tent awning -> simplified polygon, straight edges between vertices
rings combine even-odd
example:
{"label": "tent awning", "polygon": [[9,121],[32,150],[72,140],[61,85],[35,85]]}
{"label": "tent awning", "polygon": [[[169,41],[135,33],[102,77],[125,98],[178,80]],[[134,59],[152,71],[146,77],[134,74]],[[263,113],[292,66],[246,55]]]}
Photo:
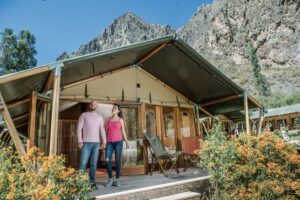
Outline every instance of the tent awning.
{"label": "tent awning", "polygon": [[[42,92],[49,76],[52,70],[52,66],[59,63],[63,64],[61,75],[61,88],[73,83],[130,66],[136,67],[137,66],[142,68],[167,85],[184,96],[192,102],[198,105],[203,105],[209,102],[235,95],[241,95],[245,91],[233,82],[201,56],[193,49],[180,39],[175,36],[167,36],[162,38],[141,43],[113,49],[82,56],[72,58],[41,67],[37,67],[32,69],[0,77],[0,91],[6,103],[13,103],[24,98],[29,98],[32,91]],[[205,109],[213,115],[243,110],[243,97],[228,101],[203,107]],[[10,108],[9,110],[13,118],[28,113],[29,106],[22,104]],[[261,107],[256,103],[249,102],[249,108],[257,107]]]}

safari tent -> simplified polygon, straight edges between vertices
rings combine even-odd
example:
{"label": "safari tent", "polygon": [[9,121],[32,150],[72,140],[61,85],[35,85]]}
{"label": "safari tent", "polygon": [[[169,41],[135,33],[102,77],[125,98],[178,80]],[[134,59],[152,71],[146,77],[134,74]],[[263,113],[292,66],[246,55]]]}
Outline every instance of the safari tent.
{"label": "safari tent", "polygon": [[201,136],[202,132],[199,126],[199,118],[202,114],[212,116],[223,114],[229,118],[244,109],[247,128],[247,133],[250,133],[249,116],[248,110],[254,108],[263,108],[258,102],[201,56],[197,52],[176,36],[168,36],[162,38],[82,56],[75,57],[65,60],[0,77],[1,111],[3,117],[2,130],[0,137],[3,146],[10,143],[14,144],[20,156],[26,156],[26,149],[36,146],[50,155],[65,153],[68,164],[76,166],[79,161],[79,152],[77,148],[76,125],[79,115],[87,109],[87,104],[92,98],[99,102],[99,113],[106,118],[110,115],[112,103],[119,103],[125,115],[130,143],[130,149],[124,150],[123,157],[125,159],[124,170],[127,174],[140,173],[147,173],[148,167],[148,155],[143,134],[144,129],[152,135],[158,135],[169,150],[181,150],[181,137],[186,136]]}
{"label": "safari tent", "polygon": [[[290,130],[296,129],[300,129],[300,123],[296,121],[300,119],[300,104],[295,104],[293,105],[284,106],[279,108],[274,108],[268,109],[264,115],[263,123],[263,127],[265,127],[268,125],[274,129],[280,130],[280,127],[283,126],[287,127]],[[253,112],[250,118],[255,122],[259,121],[259,113],[257,112]]]}

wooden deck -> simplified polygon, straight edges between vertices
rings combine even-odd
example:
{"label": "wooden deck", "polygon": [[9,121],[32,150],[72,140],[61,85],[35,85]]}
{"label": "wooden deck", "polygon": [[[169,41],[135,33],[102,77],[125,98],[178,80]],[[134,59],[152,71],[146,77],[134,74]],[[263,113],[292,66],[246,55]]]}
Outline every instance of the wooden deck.
{"label": "wooden deck", "polygon": [[121,177],[121,187],[111,187],[107,188],[104,186],[107,179],[107,177],[101,176],[97,176],[96,180],[98,188],[98,190],[91,192],[91,196],[101,196],[106,195],[131,191],[136,191],[140,189],[152,187],[156,187],[160,185],[164,185],[179,182],[186,181],[203,177],[207,177],[208,173],[204,170],[199,168],[190,168],[185,172],[183,172],[183,169],[180,169],[180,174],[177,174],[175,171],[167,177],[164,177],[163,174],[157,172],[152,175],[153,176],[146,175],[124,176]]}

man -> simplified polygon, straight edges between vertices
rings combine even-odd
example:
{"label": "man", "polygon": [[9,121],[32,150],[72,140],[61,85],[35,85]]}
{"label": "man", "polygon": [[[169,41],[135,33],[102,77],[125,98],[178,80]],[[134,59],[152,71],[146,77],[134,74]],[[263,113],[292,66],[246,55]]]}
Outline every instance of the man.
{"label": "man", "polygon": [[106,149],[106,133],[104,127],[104,122],[102,117],[96,111],[98,103],[93,99],[90,104],[90,111],[82,113],[79,118],[78,123],[77,130],[78,142],[78,146],[81,150],[80,162],[81,161],[79,169],[81,171],[85,171],[89,157],[90,159],[90,165],[89,176],[92,183],[92,187],[95,189],[98,189],[95,181],[95,177],[99,152],[100,140],[99,129],[102,136],[103,144],[101,145],[101,149]]}

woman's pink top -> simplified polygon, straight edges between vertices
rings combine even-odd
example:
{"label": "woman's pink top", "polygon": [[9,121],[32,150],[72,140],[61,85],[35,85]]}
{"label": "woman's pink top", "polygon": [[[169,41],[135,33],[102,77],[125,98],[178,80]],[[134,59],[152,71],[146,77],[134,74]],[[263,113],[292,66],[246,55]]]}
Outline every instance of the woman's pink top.
{"label": "woman's pink top", "polygon": [[119,120],[115,121],[114,121],[110,119],[108,120],[107,131],[107,142],[113,142],[122,141],[123,139],[122,134],[122,130],[121,117]]}

